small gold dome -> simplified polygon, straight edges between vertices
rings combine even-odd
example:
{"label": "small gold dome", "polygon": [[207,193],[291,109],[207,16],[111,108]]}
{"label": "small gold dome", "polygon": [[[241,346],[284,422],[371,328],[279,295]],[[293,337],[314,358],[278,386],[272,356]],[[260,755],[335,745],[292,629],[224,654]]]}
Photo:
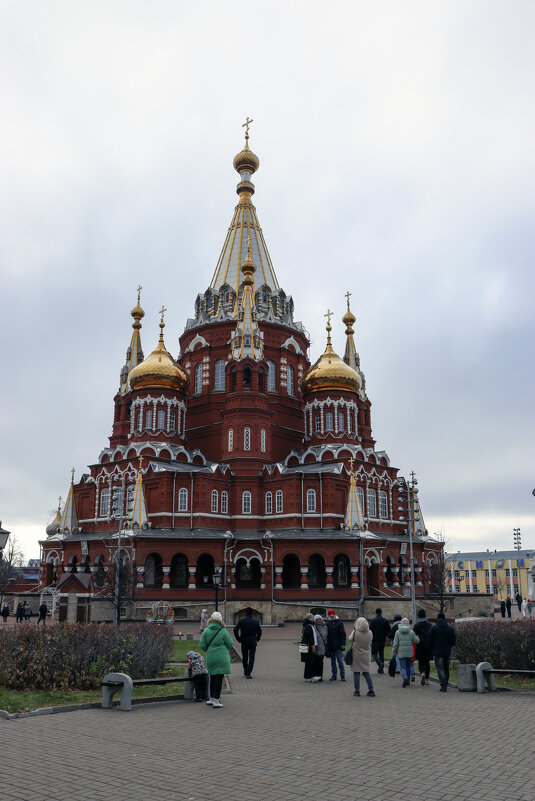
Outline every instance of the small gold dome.
{"label": "small gold dome", "polygon": [[356,321],[356,318],[354,314],[350,311],[348,306],[348,309],[345,315],[343,316],[342,321],[346,326],[347,327],[352,327]]}
{"label": "small gold dome", "polygon": [[233,165],[236,171],[240,173],[244,171],[250,172],[252,174],[258,170],[259,166],[259,158],[249,149],[247,140],[244,149],[234,157]]}
{"label": "small gold dome", "polygon": [[129,377],[129,384],[132,391],[146,388],[165,388],[174,389],[185,392],[189,383],[189,379],[166,349],[163,340],[163,329],[164,325],[163,320],[160,324],[161,332],[158,344],[154,351],[140,364],[131,371]]}
{"label": "small gold dome", "polygon": [[331,327],[329,323],[327,327],[328,335],[327,346],[324,353],[309,370],[302,381],[302,390],[304,394],[324,390],[340,390],[360,394],[362,386],[362,381],[360,375],[340,358],[333,350],[330,339]]}

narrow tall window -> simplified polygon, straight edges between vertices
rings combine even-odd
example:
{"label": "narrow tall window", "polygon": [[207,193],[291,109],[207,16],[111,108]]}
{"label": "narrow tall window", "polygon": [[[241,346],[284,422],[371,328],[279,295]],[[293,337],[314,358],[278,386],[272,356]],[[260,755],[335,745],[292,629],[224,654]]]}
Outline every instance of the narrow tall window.
{"label": "narrow tall window", "polygon": [[147,429],[151,429],[152,427],[152,410],[148,409],[150,410],[146,410],[145,417],[145,428]]}
{"label": "narrow tall window", "polygon": [[242,514],[251,514],[251,492],[245,490],[242,494]]}
{"label": "narrow tall window", "polygon": [[222,359],[220,359],[215,362],[214,377],[214,390],[220,391],[225,389],[225,361]]}
{"label": "narrow tall window", "polygon": [[110,507],[110,491],[108,488],[104,488],[101,492],[100,499],[100,517],[106,517],[109,515]]}
{"label": "narrow tall window", "polygon": [[368,489],[368,517],[377,517],[377,503],[376,494],[373,489]]}
{"label": "narrow tall window", "polygon": [[287,385],[287,394],[293,396],[294,394],[294,372],[291,366],[287,365],[286,369]]}
{"label": "narrow tall window", "polygon": [[135,492],[135,484],[128,485],[126,496],[126,505],[127,515],[131,515],[133,507]]}
{"label": "narrow tall window", "polygon": [[182,488],[179,490],[178,503],[178,511],[188,511],[188,491],[186,488]]}
{"label": "narrow tall window", "polygon": [[379,493],[379,509],[381,518],[388,518],[388,504],[387,493],[381,490]]}
{"label": "narrow tall window", "polygon": [[283,494],[282,490],[278,490],[276,493],[276,513],[280,515],[283,511]]}
{"label": "narrow tall window", "polygon": [[276,391],[276,369],[275,362],[271,361],[267,361],[268,368],[267,387],[268,391],[272,392]]}
{"label": "narrow tall window", "polygon": [[228,494],[225,490],[221,494],[221,513],[224,514],[228,514]]}
{"label": "narrow tall window", "polygon": [[228,430],[228,451],[231,452],[233,451],[233,430],[232,428]]}
{"label": "narrow tall window", "polygon": [[251,432],[249,427],[245,427],[244,430],[244,442],[243,446],[245,451],[250,451],[251,447]]}
{"label": "narrow tall window", "polygon": [[194,393],[199,395],[202,391],[202,364],[197,364],[195,368],[195,384]]}
{"label": "narrow tall window", "polygon": [[325,415],[325,427],[326,431],[333,431],[333,414],[331,411],[327,411]]}
{"label": "narrow tall window", "polygon": [[318,411],[315,414],[315,432],[321,432],[321,415]]}
{"label": "narrow tall window", "polygon": [[307,512],[316,512],[316,491],[310,488],[307,492]]}
{"label": "narrow tall window", "polygon": [[343,432],[344,430],[344,412],[338,412],[338,431]]}
{"label": "narrow tall window", "polygon": [[176,411],[174,410],[170,410],[169,415],[169,431],[175,431],[176,427]]}
{"label": "narrow tall window", "polygon": [[211,495],[211,512],[213,513],[217,513],[218,511],[218,493],[216,490],[212,490]]}
{"label": "narrow tall window", "polygon": [[165,412],[163,409],[159,409],[157,413],[157,427],[160,431],[165,429]]}
{"label": "narrow tall window", "polygon": [[267,515],[271,515],[272,513],[272,492],[268,491],[265,496],[265,514]]}
{"label": "narrow tall window", "polygon": [[261,431],[261,452],[265,453],[266,449],[266,429],[262,428]]}
{"label": "narrow tall window", "polygon": [[362,515],[366,514],[365,513],[364,498],[364,492],[362,487],[358,486],[357,487],[357,494]]}

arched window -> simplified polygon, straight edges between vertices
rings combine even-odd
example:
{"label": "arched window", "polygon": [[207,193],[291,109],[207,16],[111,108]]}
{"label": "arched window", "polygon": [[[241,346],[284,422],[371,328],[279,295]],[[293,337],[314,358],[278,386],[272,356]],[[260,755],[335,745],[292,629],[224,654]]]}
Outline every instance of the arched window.
{"label": "arched window", "polygon": [[228,430],[228,451],[231,452],[233,451],[233,430],[232,428]]}
{"label": "arched window", "polygon": [[368,489],[367,498],[368,496],[368,517],[377,517],[377,503],[376,494],[373,489]]}
{"label": "arched window", "polygon": [[126,496],[126,506],[127,514],[131,514],[133,506],[135,493],[135,484],[130,484],[127,489]]}
{"label": "arched window", "polygon": [[211,495],[211,512],[213,513],[217,513],[218,511],[218,494],[217,490],[212,490]]}
{"label": "arched window", "polygon": [[288,364],[286,368],[287,388],[287,394],[293,396],[294,394],[294,373],[293,368]]}
{"label": "arched window", "polygon": [[235,572],[235,581],[237,589],[259,589],[261,584],[261,567],[258,558],[254,557],[248,562],[245,558],[241,557],[237,560]]}
{"label": "arched window", "polygon": [[188,559],[184,554],[180,553],[174,555],[171,560],[169,576],[169,583],[171,588],[187,587],[189,582],[189,578]]}
{"label": "arched window", "polygon": [[379,510],[381,518],[388,518],[388,502],[387,493],[381,489],[379,492]]}
{"label": "arched window", "polygon": [[178,511],[188,511],[188,490],[185,488],[180,488],[178,498]]}
{"label": "arched window", "polygon": [[249,427],[245,427],[244,430],[244,441],[243,446],[245,451],[250,451],[251,447],[251,431]]}
{"label": "arched window", "polygon": [[73,555],[70,560],[70,572],[72,573],[76,573],[77,571],[77,556]]}
{"label": "arched window", "polygon": [[156,553],[151,553],[146,557],[144,565],[144,587],[150,587],[161,588],[163,581],[162,559],[160,555]]}
{"label": "arched window", "polygon": [[282,490],[278,490],[276,493],[276,513],[280,515],[283,511],[283,494]]}
{"label": "arched window", "polygon": [[283,589],[299,589],[301,586],[301,579],[300,562],[299,557],[295,554],[289,554],[284,557],[281,577]]}
{"label": "arched window", "polygon": [[276,391],[276,369],[275,362],[271,361],[267,361],[268,370],[267,387],[268,391],[272,392]]}
{"label": "arched window", "polygon": [[225,490],[221,494],[221,513],[224,514],[228,514],[228,494]]}
{"label": "arched window", "polygon": [[357,494],[362,515],[366,514],[365,513],[364,498],[364,492],[362,487],[358,486],[357,487]]}
{"label": "arched window", "polygon": [[105,488],[101,490],[100,501],[100,517],[106,517],[109,515],[110,507],[110,492],[109,488]]}
{"label": "arched window", "polygon": [[262,428],[261,431],[261,446],[260,448],[263,453],[266,451],[266,429]]}
{"label": "arched window", "polygon": [[169,431],[175,431],[176,429],[176,414],[175,410],[170,410],[169,415]]}
{"label": "arched window", "polygon": [[145,429],[151,429],[152,427],[152,410],[148,409],[145,413]]}
{"label": "arched window", "polygon": [[343,432],[344,430],[344,412],[339,410],[338,415],[338,431]]}
{"label": "arched window", "polygon": [[327,411],[325,415],[325,430],[328,431],[333,431],[333,412],[331,411]]}
{"label": "arched window", "polygon": [[196,587],[199,589],[206,589],[206,587],[212,583],[212,576],[214,572],[214,558],[209,554],[204,553],[197,558],[195,578],[196,582]]}
{"label": "arched window", "polygon": [[333,567],[333,582],[336,587],[346,587],[350,586],[351,580],[350,564],[349,559],[346,554],[340,554],[335,557]]}
{"label": "arched window", "polygon": [[244,491],[242,494],[242,514],[247,515],[251,514],[251,491]]}
{"label": "arched window", "polygon": [[316,414],[315,412],[315,432],[321,432],[321,415],[318,411]]}
{"label": "arched window", "polygon": [[[243,371],[243,382],[244,386],[250,387],[252,382],[252,371],[250,367],[246,366]],[[245,344],[248,345],[249,343],[246,337],[246,341]]]}
{"label": "arched window", "polygon": [[225,361],[222,359],[220,359],[215,362],[214,375],[214,390],[220,391],[225,389]]}
{"label": "arched window", "polygon": [[272,513],[272,495],[271,491],[267,491],[265,497],[265,514],[267,515],[271,515]]}
{"label": "arched window", "polygon": [[163,409],[159,409],[157,413],[157,429],[160,430],[164,430],[165,428],[165,412]]}
{"label": "arched window", "polygon": [[307,512],[316,512],[316,491],[310,488],[307,492]]}
{"label": "arched window", "polygon": [[326,578],[325,561],[324,557],[318,554],[313,554],[308,561],[307,582],[310,588],[324,588],[326,583]]}
{"label": "arched window", "polygon": [[202,364],[197,364],[195,368],[195,380],[194,393],[199,395],[202,391],[202,375],[203,371]]}

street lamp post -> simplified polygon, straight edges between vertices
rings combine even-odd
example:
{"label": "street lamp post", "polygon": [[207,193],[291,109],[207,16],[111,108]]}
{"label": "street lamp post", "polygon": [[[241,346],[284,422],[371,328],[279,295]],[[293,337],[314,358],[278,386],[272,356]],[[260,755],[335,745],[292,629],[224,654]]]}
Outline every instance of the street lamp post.
{"label": "street lamp post", "polygon": [[[221,566],[215,565],[214,567],[214,571],[211,577],[212,581],[212,587],[215,591],[215,611],[218,611],[218,602],[219,590],[227,588],[231,584],[222,584],[222,572],[223,570]],[[204,578],[204,582],[208,585],[209,576],[205,575]]]}
{"label": "street lamp post", "polygon": [[[521,532],[520,528],[514,528],[513,531],[514,548],[519,552],[521,549]],[[519,579],[519,592],[522,596],[521,572],[521,568],[518,562],[521,560],[517,559],[518,581]]]}
{"label": "street lamp post", "polygon": [[415,523],[415,510],[416,496],[418,492],[417,480],[413,471],[411,480],[408,484],[408,511],[409,521],[408,521],[410,552],[410,570],[411,592],[411,605],[412,625],[414,626],[416,622],[415,584],[413,545],[413,539]]}

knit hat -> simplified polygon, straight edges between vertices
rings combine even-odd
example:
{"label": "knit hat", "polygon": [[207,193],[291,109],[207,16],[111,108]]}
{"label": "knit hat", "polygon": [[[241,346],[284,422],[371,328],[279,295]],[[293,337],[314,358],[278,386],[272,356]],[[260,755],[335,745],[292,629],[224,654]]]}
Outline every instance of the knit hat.
{"label": "knit hat", "polygon": [[314,622],[319,621],[317,620],[322,620],[322,616],[318,614],[314,615]]}
{"label": "knit hat", "polygon": [[196,652],[194,651],[190,651],[185,655],[189,658],[195,656]]}
{"label": "knit hat", "polygon": [[214,611],[211,616],[211,620],[214,620],[218,622],[222,622],[223,621],[222,614],[218,611]]}
{"label": "knit hat", "polygon": [[406,617],[402,619],[401,622],[402,625],[409,625],[409,621]]}
{"label": "knit hat", "polygon": [[327,613],[329,617],[331,614],[335,614],[335,611],[332,609],[328,609],[328,612]]}

